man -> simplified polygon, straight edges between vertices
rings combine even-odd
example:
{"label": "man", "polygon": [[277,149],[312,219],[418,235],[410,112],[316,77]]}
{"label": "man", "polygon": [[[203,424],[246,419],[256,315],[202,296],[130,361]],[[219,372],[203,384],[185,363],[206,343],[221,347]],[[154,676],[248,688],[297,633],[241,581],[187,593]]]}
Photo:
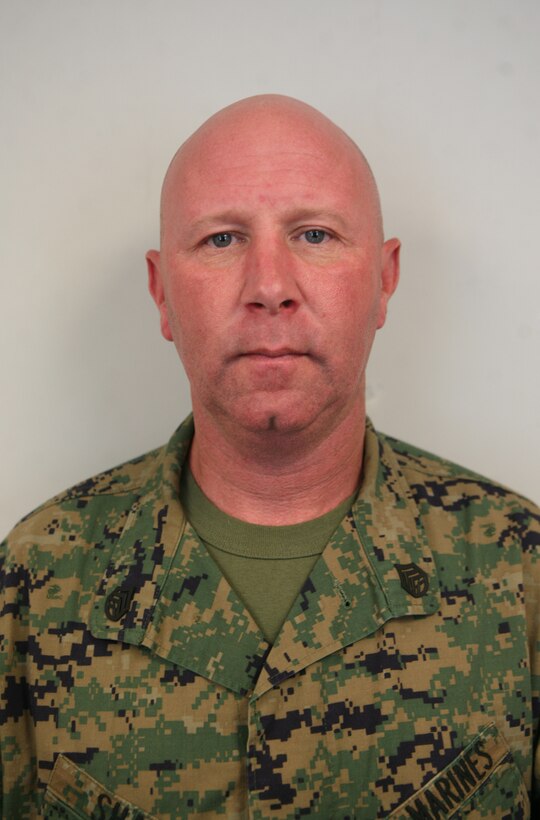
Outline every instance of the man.
{"label": "man", "polygon": [[376,185],[364,157],[344,133],[311,107],[285,97],[263,96],[241,101],[213,116],[178,150],[163,185],[161,248],[147,254],[150,290],[159,310],[162,334],[175,344],[191,383],[193,414],[163,448],[88,480],[47,503],[18,525],[4,544],[0,686],[3,817],[226,818],[530,817],[538,711],[539,512],[522,498],[455,465],[376,433],[364,414],[365,367],[376,330],[382,326],[398,277],[399,241],[384,239]]}

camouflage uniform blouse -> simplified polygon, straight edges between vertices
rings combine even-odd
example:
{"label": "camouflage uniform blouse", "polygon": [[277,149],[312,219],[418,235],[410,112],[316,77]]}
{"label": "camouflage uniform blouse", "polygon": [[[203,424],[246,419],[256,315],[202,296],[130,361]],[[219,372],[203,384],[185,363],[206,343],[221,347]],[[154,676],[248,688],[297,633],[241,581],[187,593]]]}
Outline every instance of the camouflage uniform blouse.
{"label": "camouflage uniform blouse", "polygon": [[269,646],[183,516],[178,500],[179,472],[193,433],[188,419],[164,447],[76,486],[38,509],[15,528],[1,550],[0,706],[1,796],[3,818],[229,818],[358,818],[529,817],[539,708],[538,608],[540,591],[538,511],[520,497],[469,472],[367,428],[363,479],[357,502],[335,532],[293,606],[274,645]]}

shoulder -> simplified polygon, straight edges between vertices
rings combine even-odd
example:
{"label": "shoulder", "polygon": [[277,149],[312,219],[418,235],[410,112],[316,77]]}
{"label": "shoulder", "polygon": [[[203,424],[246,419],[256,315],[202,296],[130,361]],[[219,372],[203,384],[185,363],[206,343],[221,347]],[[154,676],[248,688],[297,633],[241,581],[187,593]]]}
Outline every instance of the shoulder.
{"label": "shoulder", "polygon": [[[163,452],[164,448],[160,447],[138,456],[121,464],[103,471],[76,484],[53,497],[36,509],[31,515],[48,506],[60,504],[73,499],[99,497],[111,495],[120,495],[135,492],[141,488],[147,480],[148,474],[152,471]],[[30,517],[26,516],[23,521]]]}
{"label": "shoulder", "polygon": [[129,509],[148,481],[148,477],[154,473],[165,448],[156,449],[101,472],[74,485],[47,500],[20,520],[8,535],[2,545],[2,552],[10,552],[19,545],[34,544],[43,549],[54,540],[59,541],[69,540],[77,534],[77,540],[91,529],[96,518],[110,517],[112,523],[125,509]]}
{"label": "shoulder", "polygon": [[425,485],[430,487],[434,490],[438,487],[446,495],[453,486],[463,495],[472,495],[476,497],[480,495],[490,496],[494,499],[499,498],[511,504],[523,505],[539,512],[538,507],[531,501],[507,487],[463,466],[414,445],[401,441],[396,438],[386,434],[379,434],[381,438],[390,446],[404,475],[415,486]]}
{"label": "shoulder", "polygon": [[505,486],[449,460],[387,435],[380,435],[380,439],[391,449],[421,514],[445,514],[453,516],[461,521],[463,526],[472,526],[472,521],[483,519],[486,527],[491,523],[519,535],[524,547],[539,549],[540,545],[540,510],[536,504]]}

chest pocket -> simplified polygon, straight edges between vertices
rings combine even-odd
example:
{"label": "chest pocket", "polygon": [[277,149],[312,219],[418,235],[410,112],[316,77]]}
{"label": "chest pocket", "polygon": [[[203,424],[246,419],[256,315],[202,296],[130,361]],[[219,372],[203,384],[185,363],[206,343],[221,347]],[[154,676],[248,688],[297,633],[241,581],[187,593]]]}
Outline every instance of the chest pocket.
{"label": "chest pocket", "polygon": [[440,820],[448,818],[466,818],[470,820],[477,818],[519,818],[523,820],[530,817],[530,807],[529,798],[519,770],[505,741],[494,724],[490,724],[465,748],[457,758],[389,816],[394,820],[409,820],[416,818],[423,820]]}
{"label": "chest pocket", "polygon": [[57,759],[45,794],[42,817],[46,820],[89,820],[156,820],[150,814],[146,813],[131,803],[117,796],[64,756],[60,754]]}

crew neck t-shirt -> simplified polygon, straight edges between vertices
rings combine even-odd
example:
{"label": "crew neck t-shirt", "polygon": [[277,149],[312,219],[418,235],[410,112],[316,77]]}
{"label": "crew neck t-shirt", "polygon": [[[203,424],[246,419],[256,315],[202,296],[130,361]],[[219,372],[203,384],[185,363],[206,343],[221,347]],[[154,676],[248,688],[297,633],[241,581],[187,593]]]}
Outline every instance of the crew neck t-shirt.
{"label": "crew neck t-shirt", "polygon": [[288,612],[332,534],[351,506],[356,494],[350,496],[329,512],[317,518],[294,525],[278,526],[257,525],[229,516],[214,505],[197,484],[189,467],[185,465],[182,475],[180,497],[186,516],[225,577],[241,599],[268,641],[273,643]]}

